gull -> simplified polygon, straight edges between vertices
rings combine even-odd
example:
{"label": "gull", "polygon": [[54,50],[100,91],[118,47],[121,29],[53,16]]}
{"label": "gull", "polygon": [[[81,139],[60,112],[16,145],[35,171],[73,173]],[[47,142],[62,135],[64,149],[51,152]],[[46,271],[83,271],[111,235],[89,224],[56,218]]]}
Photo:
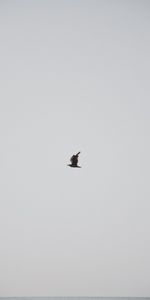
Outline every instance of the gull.
{"label": "gull", "polygon": [[81,166],[78,166],[78,157],[80,153],[79,151],[76,155],[74,155],[70,158],[71,164],[68,164],[68,166],[76,168],[81,168]]}

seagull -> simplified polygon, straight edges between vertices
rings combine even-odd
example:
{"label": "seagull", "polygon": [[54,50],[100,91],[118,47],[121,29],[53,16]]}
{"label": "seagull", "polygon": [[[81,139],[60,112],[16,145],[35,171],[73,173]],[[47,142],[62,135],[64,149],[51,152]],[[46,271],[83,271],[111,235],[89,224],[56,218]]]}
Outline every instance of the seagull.
{"label": "seagull", "polygon": [[79,151],[77,154],[72,156],[70,160],[71,162],[71,164],[68,164],[68,166],[76,168],[81,168],[81,166],[78,166],[78,157],[80,153]]}

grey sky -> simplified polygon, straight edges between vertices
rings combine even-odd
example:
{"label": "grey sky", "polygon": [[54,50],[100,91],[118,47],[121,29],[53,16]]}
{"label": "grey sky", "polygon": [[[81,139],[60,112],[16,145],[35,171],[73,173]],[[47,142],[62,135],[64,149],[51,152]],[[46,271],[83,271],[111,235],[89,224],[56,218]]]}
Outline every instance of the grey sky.
{"label": "grey sky", "polygon": [[[0,162],[0,296],[150,296],[150,219],[149,215],[150,205],[149,171],[150,167],[150,101],[150,1],[107,0],[75,1],[68,0],[38,1],[0,0],[0,9]],[[80,162],[82,169],[72,169],[67,167],[71,154],[81,151]]]}

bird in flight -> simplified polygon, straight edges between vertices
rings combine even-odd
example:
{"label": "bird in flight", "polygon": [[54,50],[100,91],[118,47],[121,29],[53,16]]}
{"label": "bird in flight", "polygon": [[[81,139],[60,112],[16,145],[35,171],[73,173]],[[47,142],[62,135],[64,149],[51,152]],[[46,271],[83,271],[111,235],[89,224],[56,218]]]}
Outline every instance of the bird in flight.
{"label": "bird in flight", "polygon": [[68,164],[68,166],[76,168],[81,168],[81,166],[78,166],[78,157],[80,153],[79,151],[76,155],[74,155],[70,158],[71,164]]}

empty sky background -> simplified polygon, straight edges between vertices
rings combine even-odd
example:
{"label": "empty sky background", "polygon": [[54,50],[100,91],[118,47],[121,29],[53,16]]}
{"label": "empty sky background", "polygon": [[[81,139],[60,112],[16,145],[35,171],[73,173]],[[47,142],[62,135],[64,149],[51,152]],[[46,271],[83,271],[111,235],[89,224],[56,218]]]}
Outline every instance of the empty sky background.
{"label": "empty sky background", "polygon": [[[68,0],[36,1],[0,0],[0,7],[0,296],[150,296],[150,186],[149,179],[150,157],[150,1],[146,0],[90,0]],[[79,163],[83,169],[74,169],[67,167],[71,154],[81,151]]]}

